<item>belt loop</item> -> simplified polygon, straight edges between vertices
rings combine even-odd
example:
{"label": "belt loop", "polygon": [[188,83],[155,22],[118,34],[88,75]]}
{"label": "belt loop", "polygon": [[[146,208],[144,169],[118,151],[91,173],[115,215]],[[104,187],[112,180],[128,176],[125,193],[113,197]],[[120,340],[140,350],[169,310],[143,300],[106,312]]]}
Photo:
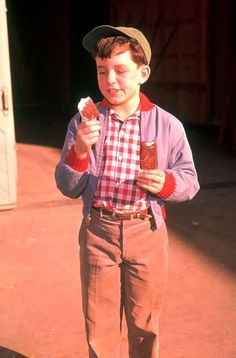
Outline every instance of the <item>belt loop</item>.
{"label": "belt loop", "polygon": [[89,224],[91,220],[91,218],[90,214],[86,217],[85,221],[86,225],[90,225]]}
{"label": "belt loop", "polygon": [[99,208],[99,215],[101,219],[103,216],[103,209],[101,208]]}

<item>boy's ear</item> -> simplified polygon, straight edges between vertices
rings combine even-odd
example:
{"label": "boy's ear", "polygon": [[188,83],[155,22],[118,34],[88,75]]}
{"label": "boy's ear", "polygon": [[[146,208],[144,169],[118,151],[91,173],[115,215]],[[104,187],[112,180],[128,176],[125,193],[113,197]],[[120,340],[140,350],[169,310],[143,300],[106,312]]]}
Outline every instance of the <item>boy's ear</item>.
{"label": "boy's ear", "polygon": [[145,65],[143,65],[140,70],[141,77],[140,80],[140,84],[141,84],[145,83],[148,79],[150,75],[151,70],[149,66]]}

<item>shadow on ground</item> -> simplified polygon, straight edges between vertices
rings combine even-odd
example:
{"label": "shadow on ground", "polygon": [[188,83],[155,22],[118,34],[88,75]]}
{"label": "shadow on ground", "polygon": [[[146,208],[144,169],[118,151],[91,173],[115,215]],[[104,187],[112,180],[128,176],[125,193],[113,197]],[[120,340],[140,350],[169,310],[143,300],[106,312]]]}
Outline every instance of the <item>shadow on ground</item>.
{"label": "shadow on ground", "polygon": [[168,219],[168,223],[170,227],[181,235],[182,240],[200,250],[217,262],[236,273],[236,248],[235,235],[236,225],[235,221],[236,207],[236,153],[232,150],[230,142],[226,142],[221,145],[218,144],[218,129],[215,127],[202,127],[186,125],[186,131],[192,150],[197,171],[199,176],[200,186],[200,190],[193,200],[187,202],[167,205]]}
{"label": "shadow on ground", "polygon": [[0,347],[0,357],[3,358],[30,358],[28,357],[17,352],[16,352],[4,347]]}

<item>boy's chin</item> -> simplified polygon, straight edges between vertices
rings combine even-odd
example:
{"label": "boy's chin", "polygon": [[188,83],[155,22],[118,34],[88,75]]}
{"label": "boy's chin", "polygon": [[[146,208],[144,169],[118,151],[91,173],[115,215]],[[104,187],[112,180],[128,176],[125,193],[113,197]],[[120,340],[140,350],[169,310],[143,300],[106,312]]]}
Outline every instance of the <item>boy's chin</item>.
{"label": "boy's chin", "polygon": [[107,99],[110,104],[114,106],[121,105],[124,101],[124,100],[120,98],[108,97]]}

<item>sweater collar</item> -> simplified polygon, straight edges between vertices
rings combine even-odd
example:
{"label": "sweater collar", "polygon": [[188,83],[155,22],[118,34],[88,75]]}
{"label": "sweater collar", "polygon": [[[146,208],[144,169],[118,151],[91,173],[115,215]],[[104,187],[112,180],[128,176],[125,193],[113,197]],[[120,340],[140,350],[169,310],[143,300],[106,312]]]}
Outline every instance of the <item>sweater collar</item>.
{"label": "sweater collar", "polygon": [[[141,112],[150,110],[154,107],[153,103],[151,103],[149,99],[141,92],[140,93],[140,110]],[[100,104],[102,108],[107,109],[109,109],[109,103],[107,99],[105,98],[104,97]]]}

